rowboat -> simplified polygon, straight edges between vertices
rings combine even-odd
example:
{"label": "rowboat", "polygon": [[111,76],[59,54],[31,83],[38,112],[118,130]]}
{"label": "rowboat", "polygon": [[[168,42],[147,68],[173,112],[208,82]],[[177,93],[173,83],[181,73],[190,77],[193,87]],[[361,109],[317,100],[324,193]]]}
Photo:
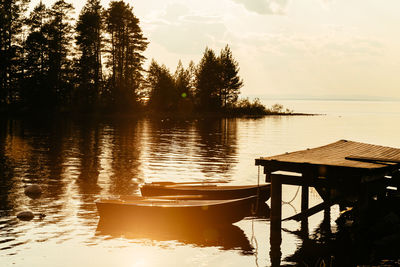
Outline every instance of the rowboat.
{"label": "rowboat", "polygon": [[156,222],[158,224],[167,224],[171,223],[180,224],[230,224],[239,221],[245,217],[250,215],[256,201],[256,196],[244,197],[246,198],[223,200],[203,200],[187,199],[183,200],[146,198],[128,199],[102,199],[95,202],[101,219],[102,218],[111,218],[127,220],[138,224],[142,223],[147,224]]}
{"label": "rowboat", "polygon": [[270,184],[262,185],[247,185],[235,186],[208,184],[183,183],[161,182],[155,182],[151,183],[146,183],[140,187],[142,196],[148,197],[182,195],[191,195],[202,196],[202,199],[231,199],[244,198],[250,196],[258,195],[259,200],[264,201],[264,202],[270,198]]}

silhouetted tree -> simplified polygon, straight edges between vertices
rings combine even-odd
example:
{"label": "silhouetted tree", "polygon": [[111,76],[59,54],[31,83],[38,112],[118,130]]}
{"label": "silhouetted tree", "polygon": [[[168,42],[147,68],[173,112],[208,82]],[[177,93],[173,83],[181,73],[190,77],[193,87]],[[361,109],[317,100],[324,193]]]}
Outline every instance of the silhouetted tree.
{"label": "silhouetted tree", "polygon": [[41,1],[33,10],[27,20],[28,34],[24,44],[25,54],[25,75],[23,83],[22,97],[25,106],[32,107],[40,107],[46,105],[46,100],[50,90],[47,81],[49,66],[48,36],[44,26],[48,23],[49,17],[49,11]]}
{"label": "silhouetted tree", "polygon": [[69,104],[70,99],[73,87],[72,81],[73,73],[71,58],[71,44],[73,31],[71,15],[74,9],[72,5],[62,0],[57,0],[50,9],[50,21],[43,27],[48,36],[48,47],[49,67],[48,80],[51,90],[51,94],[49,97],[49,104],[53,103],[58,104],[58,106]]}
{"label": "silhouetted tree", "polygon": [[220,77],[221,81],[220,94],[219,92],[220,98],[220,103],[222,107],[227,107],[232,104],[236,102],[238,98],[240,88],[243,86],[243,82],[240,78],[238,74],[239,70],[238,62],[233,58],[232,53],[228,45],[226,45],[224,49],[222,49],[219,57],[219,61],[221,69],[221,73]]}
{"label": "silhouetted tree", "polygon": [[214,111],[231,106],[237,101],[240,92],[239,89],[243,86],[243,82],[238,75],[239,67],[237,61],[233,58],[232,53],[228,45],[226,45],[224,49],[222,49],[219,57],[216,56],[213,50],[206,48],[202,58],[197,68],[196,77],[196,97],[199,108],[203,110]]}
{"label": "silhouetted tree", "polygon": [[149,88],[149,105],[152,109],[157,110],[172,111],[176,109],[176,106],[179,99],[179,94],[175,86],[175,82],[173,77],[170,72],[165,65],[159,66],[155,60],[152,60],[148,72],[147,81]]}
{"label": "silhouetted tree", "polygon": [[22,65],[23,54],[22,47],[23,37],[22,33],[24,14],[29,0],[2,0],[0,3],[0,108],[16,101],[18,97],[19,79],[22,74]]}
{"label": "silhouetted tree", "polygon": [[206,48],[202,58],[197,68],[196,75],[196,97],[198,108],[201,110],[217,110],[220,106],[220,102],[219,91],[221,87],[221,82],[220,75],[221,73],[219,61],[212,49]]}
{"label": "silhouetted tree", "polygon": [[100,94],[102,78],[102,63],[101,59],[102,37],[102,27],[103,23],[102,18],[102,8],[99,0],[88,0],[86,4],[83,8],[79,16],[76,27],[76,42],[78,46],[79,53],[78,66],[78,91],[77,95],[79,106],[88,108],[91,107],[98,102],[98,98]]}
{"label": "silhouetted tree", "polygon": [[72,56],[71,41],[73,32],[71,15],[73,11],[73,6],[63,0],[57,0],[49,10],[41,1],[34,9],[28,20],[29,34],[25,43],[26,57],[25,64],[27,69],[26,74],[24,90],[24,97],[26,101],[26,105],[36,108],[44,109],[53,108],[59,108],[69,104],[73,86],[74,75],[72,65]]}
{"label": "silhouetted tree", "polygon": [[108,60],[107,64],[111,71],[110,84],[110,96],[113,104],[118,104],[118,108],[125,108],[131,106],[137,101],[138,95],[138,90],[143,79],[142,69],[142,64],[145,59],[142,53],[146,48],[148,43],[142,33],[139,23],[139,19],[134,15],[130,6],[122,1],[112,1],[106,13],[106,28],[108,35]]}
{"label": "silhouetted tree", "polygon": [[193,111],[193,101],[194,85],[194,81],[195,67],[193,62],[191,61],[187,69],[184,68],[181,61],[179,61],[177,68],[174,75],[175,89],[177,93],[178,100],[177,101],[177,109],[179,112],[186,113]]}

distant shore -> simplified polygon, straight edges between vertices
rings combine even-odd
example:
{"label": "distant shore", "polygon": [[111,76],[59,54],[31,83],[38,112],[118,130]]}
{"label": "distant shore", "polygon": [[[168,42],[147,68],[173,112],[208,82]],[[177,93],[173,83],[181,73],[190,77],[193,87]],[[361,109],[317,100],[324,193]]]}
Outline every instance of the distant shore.
{"label": "distant shore", "polygon": [[100,112],[64,111],[51,111],[51,112],[41,110],[37,111],[32,111],[26,112],[16,111],[0,112],[0,118],[12,119],[35,118],[39,119],[54,118],[91,118],[95,119],[108,118],[165,118],[178,119],[183,118],[188,119],[211,118],[259,118],[271,116],[320,116],[325,114],[292,112],[291,113],[281,112],[267,112],[258,114],[256,113],[241,113],[234,110],[215,112],[191,112],[187,113],[183,112],[158,112],[147,110],[138,110],[126,112],[120,112],[116,111],[108,112]]}

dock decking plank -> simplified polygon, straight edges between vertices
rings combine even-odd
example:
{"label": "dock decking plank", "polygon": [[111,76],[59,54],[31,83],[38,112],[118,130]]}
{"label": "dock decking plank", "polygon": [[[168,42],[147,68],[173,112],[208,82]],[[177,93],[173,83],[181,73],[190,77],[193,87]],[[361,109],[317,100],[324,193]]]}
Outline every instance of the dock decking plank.
{"label": "dock decking plank", "polygon": [[320,165],[351,168],[372,169],[386,168],[389,165],[382,162],[376,162],[358,161],[347,159],[346,158],[351,156],[353,157],[376,158],[385,158],[387,161],[400,162],[400,149],[389,147],[345,140],[341,140],[324,146],[287,153],[279,155],[267,157],[262,157],[256,160],[256,165],[260,165],[265,166],[272,162],[299,163],[305,164]]}

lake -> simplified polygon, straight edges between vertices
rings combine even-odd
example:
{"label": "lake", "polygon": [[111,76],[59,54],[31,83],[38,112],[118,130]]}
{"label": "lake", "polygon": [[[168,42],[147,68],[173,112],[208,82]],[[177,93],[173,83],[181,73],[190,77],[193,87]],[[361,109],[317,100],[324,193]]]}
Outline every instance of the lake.
{"label": "lake", "polygon": [[[298,100],[272,101],[264,100],[266,104],[280,103],[294,111],[325,114],[320,116],[271,116],[262,118],[196,119],[186,120],[134,118],[96,120],[63,118],[26,120],[0,120],[0,266],[114,266],[118,267],[133,266],[270,266],[269,220],[266,216],[248,218],[221,229],[191,229],[170,231],[155,228],[141,233],[135,229],[104,226],[100,224],[94,201],[98,198],[140,194],[139,187],[143,182],[160,181],[218,181],[233,184],[254,184],[265,179],[254,164],[256,158],[324,145],[342,139],[396,147],[400,147],[399,129],[400,121],[400,103],[385,101],[314,101]],[[282,265],[296,265],[292,257],[303,245],[304,239],[291,232],[300,229],[300,223],[289,221],[281,224],[287,231],[282,231]],[[300,211],[300,193],[296,186],[283,186],[282,216],[287,217]],[[310,235],[319,235],[324,216],[322,212],[309,218]],[[24,188],[31,184],[40,184],[44,192],[39,199],[30,199],[24,193]],[[21,221],[16,218],[17,212],[32,210],[37,215],[32,221]],[[331,225],[329,231],[336,232],[335,221],[340,211],[337,206],[331,208]],[[319,204],[321,200],[315,191],[310,190],[310,205]]]}

